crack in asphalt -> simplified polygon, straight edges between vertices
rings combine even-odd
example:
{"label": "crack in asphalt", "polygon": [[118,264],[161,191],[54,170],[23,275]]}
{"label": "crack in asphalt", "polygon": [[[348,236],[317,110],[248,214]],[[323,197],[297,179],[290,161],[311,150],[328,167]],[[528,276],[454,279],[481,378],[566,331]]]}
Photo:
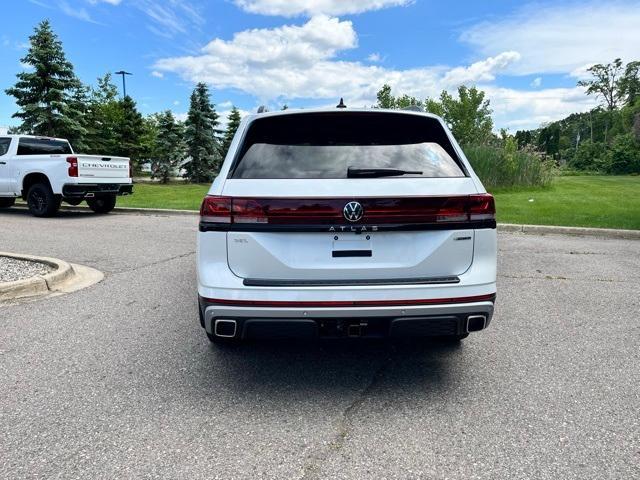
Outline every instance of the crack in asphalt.
{"label": "crack in asphalt", "polygon": [[195,254],[195,251],[191,251],[189,252],[173,256],[168,258],[145,264],[140,265],[133,268],[124,269],[116,270],[109,272],[109,276],[116,275],[133,272],[146,268],[170,262],[174,260],[184,258]]}
{"label": "crack in asphalt", "polygon": [[502,274],[497,276],[501,278],[520,279],[532,279],[539,280],[537,279],[550,280],[558,280],[581,281],[603,282],[633,284],[639,283],[635,281],[624,280],[605,278],[575,278],[562,276],[550,275],[542,275],[538,276],[530,275],[510,275]]}
{"label": "crack in asphalt", "polygon": [[372,391],[376,388],[378,383],[384,376],[387,370],[393,362],[393,356],[390,354],[380,366],[376,369],[367,385],[358,393],[354,399],[343,411],[338,422],[337,431],[332,440],[321,451],[309,455],[303,467],[303,474],[300,480],[313,480],[321,478],[320,465],[327,462],[328,459],[342,450],[353,427],[353,418]]}

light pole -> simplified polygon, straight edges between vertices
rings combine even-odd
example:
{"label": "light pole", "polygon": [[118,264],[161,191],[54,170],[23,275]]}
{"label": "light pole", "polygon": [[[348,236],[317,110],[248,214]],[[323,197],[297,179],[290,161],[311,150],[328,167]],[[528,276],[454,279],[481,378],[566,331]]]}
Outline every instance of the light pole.
{"label": "light pole", "polygon": [[126,87],[125,76],[128,75],[132,75],[132,73],[122,70],[114,73],[122,76],[123,90],[123,97],[125,97],[127,96],[126,91]]}

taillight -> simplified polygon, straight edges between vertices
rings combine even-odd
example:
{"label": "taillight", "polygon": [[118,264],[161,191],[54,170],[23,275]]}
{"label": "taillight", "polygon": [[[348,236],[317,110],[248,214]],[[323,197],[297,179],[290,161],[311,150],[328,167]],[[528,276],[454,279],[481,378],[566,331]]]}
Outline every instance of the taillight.
{"label": "taillight", "polygon": [[67,157],[66,161],[69,163],[68,172],[68,176],[71,177],[78,177],[78,164],[77,157]]}
{"label": "taillight", "polygon": [[[218,196],[206,196],[201,207],[201,222],[214,229],[223,230],[228,226],[235,225],[235,230],[250,229],[263,229],[324,231],[329,227],[335,227],[335,231],[361,231],[363,227],[374,227],[374,230],[466,228],[495,228],[495,206],[493,197],[489,194],[472,195],[410,197],[390,198],[379,197],[365,198],[237,198]],[[349,221],[345,206],[353,202],[359,203],[363,213],[357,221]]]}
{"label": "taillight", "polygon": [[201,222],[230,224],[232,223],[231,214],[231,198],[229,197],[206,196],[203,201],[201,207],[200,212]]}
{"label": "taillight", "polygon": [[470,195],[469,198],[469,221],[494,220],[496,212],[495,207],[495,202],[494,198],[491,194],[485,193],[486,194]]}

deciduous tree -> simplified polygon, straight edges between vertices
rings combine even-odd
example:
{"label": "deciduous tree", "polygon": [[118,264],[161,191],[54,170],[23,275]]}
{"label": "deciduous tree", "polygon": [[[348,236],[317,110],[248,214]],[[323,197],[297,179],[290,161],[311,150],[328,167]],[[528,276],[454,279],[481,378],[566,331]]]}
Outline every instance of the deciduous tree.
{"label": "deciduous tree", "polygon": [[622,97],[622,92],[620,88],[620,80],[623,75],[623,64],[622,59],[618,58],[606,65],[600,64],[595,64],[586,70],[593,76],[588,80],[582,80],[578,82],[578,86],[586,87],[586,93],[589,95],[595,95],[602,98],[604,102],[604,106],[610,111],[616,109]]}
{"label": "deciduous tree", "polygon": [[462,145],[475,144],[487,144],[493,137],[492,133],[493,123],[491,116],[492,111],[489,107],[490,103],[485,97],[485,93],[475,87],[470,88],[463,85],[458,88],[458,99],[454,97],[446,91],[442,91],[439,101],[429,98],[425,103],[427,111],[441,116],[450,126],[454,136]]}

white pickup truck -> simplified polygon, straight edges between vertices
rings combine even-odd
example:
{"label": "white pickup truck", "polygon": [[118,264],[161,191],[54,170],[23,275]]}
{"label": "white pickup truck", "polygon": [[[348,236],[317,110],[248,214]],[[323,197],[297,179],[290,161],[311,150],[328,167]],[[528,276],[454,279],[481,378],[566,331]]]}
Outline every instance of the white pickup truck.
{"label": "white pickup truck", "polygon": [[108,213],[115,207],[117,195],[127,195],[133,192],[130,162],[128,158],[75,154],[69,142],[64,139],[23,135],[0,135],[0,209],[13,206],[17,197],[25,199],[32,214],[39,217],[56,215],[62,201],[75,206],[86,200],[89,207],[96,213]]}

